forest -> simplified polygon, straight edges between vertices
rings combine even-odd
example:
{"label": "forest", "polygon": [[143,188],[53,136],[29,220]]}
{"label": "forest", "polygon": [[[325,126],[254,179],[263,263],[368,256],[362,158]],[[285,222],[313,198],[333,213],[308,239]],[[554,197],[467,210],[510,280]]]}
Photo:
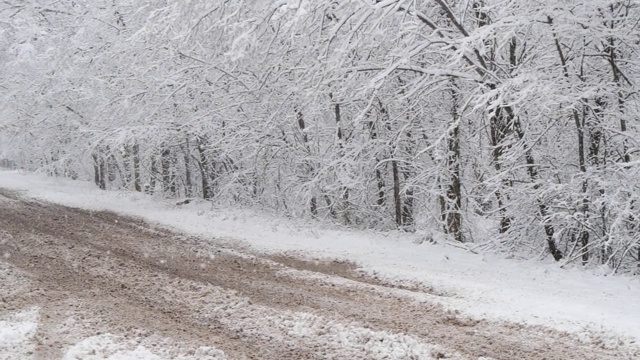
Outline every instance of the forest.
{"label": "forest", "polygon": [[415,231],[428,229],[474,251],[492,251],[583,266],[606,266],[620,273],[640,272],[640,97],[640,3],[636,0],[160,0],[6,0],[0,6],[0,165],[62,177],[93,180],[100,189],[139,192],[177,201],[200,199],[230,206],[255,207],[278,215],[331,221],[340,226],[359,229]]}

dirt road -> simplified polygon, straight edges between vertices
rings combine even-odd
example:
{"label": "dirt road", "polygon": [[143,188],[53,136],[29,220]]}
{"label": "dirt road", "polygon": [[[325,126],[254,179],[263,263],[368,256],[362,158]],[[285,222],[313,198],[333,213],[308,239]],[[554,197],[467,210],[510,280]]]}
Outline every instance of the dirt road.
{"label": "dirt road", "polygon": [[23,198],[15,192],[0,190],[0,321],[13,322],[17,315],[32,314],[37,320],[37,328],[28,342],[0,344],[0,359],[16,358],[39,359],[79,359],[106,358],[123,351],[156,359],[546,359],[640,359],[640,352],[594,340],[586,342],[553,330],[507,323],[472,320],[433,304],[427,299],[439,296],[452,296],[428,289],[401,289],[361,275],[349,264],[306,261],[285,256],[264,256],[239,250],[225,242],[186,237],[138,220],[104,212],[90,212]]}

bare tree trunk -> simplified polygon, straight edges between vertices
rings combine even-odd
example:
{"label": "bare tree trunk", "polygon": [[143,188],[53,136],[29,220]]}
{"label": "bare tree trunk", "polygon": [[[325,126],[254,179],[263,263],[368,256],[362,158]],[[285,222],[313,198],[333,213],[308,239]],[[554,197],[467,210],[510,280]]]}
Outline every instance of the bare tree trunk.
{"label": "bare tree trunk", "polygon": [[177,170],[178,155],[177,151],[171,151],[170,156],[170,185],[171,183],[170,190],[174,198],[178,193]]}
{"label": "bare tree trunk", "polygon": [[[623,74],[618,66],[618,56],[616,52],[616,48],[615,40],[612,36],[607,39],[607,46],[605,50],[608,54],[608,58],[611,68],[614,82],[621,88],[623,79],[630,85],[630,82]],[[631,160],[627,143],[627,139],[623,139],[623,162],[629,163]],[[625,100],[621,90],[620,90],[617,97],[620,114],[624,114]],[[621,116],[620,119],[620,129],[623,134],[627,132],[627,123],[625,118]],[[610,27],[613,31],[615,28],[615,21],[610,19]],[[614,5],[610,3],[610,10],[612,14],[615,13]]]}
{"label": "bare tree trunk", "polygon": [[[502,156],[504,152],[504,141],[509,134],[512,125],[507,116],[506,118],[499,107],[490,115],[490,143],[492,147],[492,162],[497,174],[502,173]],[[507,213],[506,204],[508,198],[502,193],[501,189],[496,189],[495,194],[500,216],[500,222],[499,233],[505,233],[509,230],[512,220]],[[479,28],[487,26],[490,22],[490,18],[483,8],[485,1],[479,0],[472,4],[477,23]],[[510,72],[514,70],[517,64],[516,47],[517,47],[516,38],[512,37],[509,47]],[[478,72],[482,74],[486,73],[487,67],[495,62],[495,59],[486,59],[476,51],[475,54],[480,62],[480,67],[476,66]],[[455,24],[459,24],[451,12],[446,12],[449,19]],[[446,6],[444,1],[437,1],[441,8],[445,10]],[[510,186],[506,180],[501,180],[502,188]],[[495,84],[489,84],[490,89],[495,89]],[[461,32],[465,34],[466,30]]]}
{"label": "bare tree trunk", "polygon": [[171,192],[170,187],[171,189],[170,162],[170,150],[163,145],[161,152],[161,164],[162,182],[162,186],[163,194],[166,196],[170,195]]}
{"label": "bare tree trunk", "polygon": [[105,173],[105,163],[103,158],[101,154],[100,148],[99,147],[95,149],[93,155],[92,153],[94,172],[94,181],[97,186],[102,190],[106,190]]}
{"label": "bare tree trunk", "polygon": [[[627,123],[624,114],[626,113],[625,108],[625,98],[622,89],[623,81],[627,84],[633,86],[633,84],[621,71],[618,65],[618,53],[616,52],[617,46],[613,37],[609,37],[607,40],[607,46],[605,50],[608,54],[609,61],[614,81],[618,87],[617,98],[620,121],[619,125],[621,134],[624,135],[622,147],[622,162],[627,163],[631,162],[631,156],[628,145],[628,140],[625,135],[627,131]],[[602,260],[603,265],[610,257],[604,254],[608,254],[610,249],[604,245],[602,251],[603,255]],[[628,14],[630,5],[619,2],[617,5],[626,7],[626,13]],[[609,20],[610,29],[614,30],[616,22],[615,20]],[[609,5],[611,14],[617,13],[613,3]],[[634,215],[629,215],[629,223],[631,224],[635,223]],[[638,255],[638,260],[640,263],[640,249]],[[601,209],[602,213],[606,212],[606,209]]]}
{"label": "bare tree trunk", "polygon": [[[527,166],[527,170],[531,179],[532,183],[534,183],[534,190],[538,190],[541,185],[538,181],[538,172],[537,165],[529,147],[525,141],[525,134],[521,126],[519,119],[515,117],[510,107],[505,107],[508,116],[512,118],[514,122],[514,127],[518,136],[519,140],[523,142],[523,146],[525,151],[525,159]],[[547,205],[540,199],[537,200],[540,214],[544,224],[544,229],[547,236],[547,243],[550,252],[556,261],[562,260],[563,256],[562,252],[557,247],[554,236],[555,232],[554,227],[548,222],[549,216],[549,211]]]}
{"label": "bare tree trunk", "polygon": [[157,167],[157,161],[158,161],[156,153],[154,152],[151,156],[150,160],[151,164],[150,170],[149,187],[145,186],[145,192],[150,195],[153,195],[155,191],[156,187],[156,181],[157,177],[159,174]]}
{"label": "bare tree trunk", "polygon": [[[402,210],[402,223],[408,231],[413,226],[415,221],[414,218],[414,190],[410,188],[406,190],[404,198]],[[409,173],[405,171],[404,174],[404,180],[407,184],[409,177]]]}
{"label": "bare tree trunk", "polygon": [[310,208],[311,214],[315,217],[317,217],[318,213],[317,208],[317,201],[315,196],[313,196],[310,201]]}
{"label": "bare tree trunk", "polygon": [[164,146],[161,155],[162,178],[163,180],[163,194],[167,197],[175,197],[177,193],[177,188],[175,170],[176,160],[176,156],[175,152],[170,149]]}
{"label": "bare tree trunk", "polygon": [[401,188],[400,182],[398,165],[396,160],[392,160],[393,187],[394,204],[396,225],[401,228],[402,224],[402,200],[400,194],[400,186]]}
{"label": "bare tree trunk", "polygon": [[[400,177],[400,168],[396,158],[398,149],[396,144],[391,151],[391,155],[392,159],[391,163],[392,179],[393,184],[392,188],[393,198],[393,203],[394,219],[398,228],[402,228],[404,224],[404,219],[409,220],[409,204],[404,201],[401,194],[401,189],[402,187]],[[389,119],[389,115],[388,111],[378,97],[378,101],[380,109],[380,114],[385,123],[387,130],[391,131],[391,125]],[[378,177],[379,201],[384,204],[384,183],[380,174]],[[407,212],[403,219],[403,205],[407,205]],[[411,221],[412,219],[412,210],[411,212]],[[374,137],[378,137],[376,133]],[[410,203],[412,207],[412,199]]]}
{"label": "bare tree trunk", "polygon": [[[492,152],[492,162],[497,174],[502,173],[502,157],[504,150],[503,142],[509,132],[510,124],[503,119],[503,115],[501,109],[497,109],[491,116],[490,121],[490,142],[493,149]],[[500,233],[506,233],[510,227],[511,221],[506,212],[505,198],[500,189],[496,189],[495,194],[500,214]],[[504,179],[502,182],[503,187],[507,187],[508,185]]]}
{"label": "bare tree trunk", "polygon": [[141,184],[140,163],[139,150],[139,146],[136,142],[132,147],[133,155],[133,171],[134,187],[135,191],[140,192],[142,191]]}
{"label": "bare tree trunk", "polygon": [[[377,198],[376,202],[378,206],[382,207],[385,205],[386,201],[385,184],[381,169],[376,166],[375,173],[377,190]],[[368,125],[370,132],[370,138],[373,142],[378,138],[377,129],[375,123],[371,120]],[[376,164],[380,163],[380,159],[376,156]]]}
{"label": "bare tree trunk", "polygon": [[132,180],[131,159],[131,146],[127,144],[128,145],[124,145],[124,152],[122,153],[123,163],[123,177],[122,181],[123,183],[123,187],[130,190],[132,183],[131,178]]}
{"label": "bare tree trunk", "polygon": [[190,152],[190,146],[189,139],[187,136],[185,140],[185,145],[183,150],[185,170],[185,197],[192,197],[192,179],[191,175]]}
{"label": "bare tree trunk", "polygon": [[452,114],[452,127],[447,141],[448,147],[447,168],[450,174],[450,182],[448,185],[446,207],[446,214],[448,233],[453,234],[456,241],[463,242],[464,240],[462,229],[462,216],[461,212],[462,204],[460,160],[460,146],[459,131],[460,117],[458,107],[459,106],[458,93],[453,82],[450,90],[452,101],[451,116]]}
{"label": "bare tree trunk", "polygon": [[117,161],[111,150],[109,146],[106,146],[106,153],[107,161],[106,159],[107,173],[107,179],[109,183],[113,183],[117,177],[118,173],[122,174],[122,173],[119,168]]}
{"label": "bare tree trunk", "polygon": [[440,177],[438,177],[437,180],[439,192],[438,201],[440,209],[440,220],[442,224],[444,233],[449,235],[449,228],[447,218],[447,204],[443,189],[442,188],[442,183]]}
{"label": "bare tree trunk", "polygon": [[[572,112],[574,121],[577,131],[577,135],[579,167],[580,172],[584,175],[586,175],[586,167],[584,141],[585,131],[585,122],[584,109],[583,112],[583,117],[581,118],[578,110],[574,108]],[[554,41],[562,67],[564,77],[568,80],[570,78],[566,60],[560,42],[554,32],[553,34]],[[588,252],[589,234],[587,230],[583,228],[578,238],[582,246],[582,257],[583,263],[587,263],[589,255]],[[582,181],[582,195],[583,193],[582,205],[580,211],[583,215],[585,222],[588,217],[589,205],[589,201],[587,197],[588,184],[586,178]],[[548,17],[549,24],[552,24],[552,18]],[[581,67],[581,74],[583,70]]]}
{"label": "bare tree trunk", "polygon": [[92,154],[94,173],[94,184],[100,188],[100,180],[101,176],[98,163],[98,158],[96,154],[94,153]]}
{"label": "bare tree trunk", "polygon": [[[344,138],[341,126],[342,119],[340,103],[339,103],[333,99],[333,94],[328,94],[333,102],[334,100],[334,115],[336,123],[337,129],[337,136],[339,151],[339,156],[342,157],[344,156],[344,144],[345,138]],[[349,202],[349,189],[343,185],[341,188],[341,195],[343,203],[341,207],[343,219],[345,224],[349,225],[351,222],[349,212],[350,205]]]}
{"label": "bare tree trunk", "polygon": [[332,218],[336,219],[337,217],[336,209],[335,208],[334,203],[331,199],[330,196],[325,194],[324,197],[324,198],[330,214]]}
{"label": "bare tree trunk", "polygon": [[[306,133],[306,127],[302,111],[298,110],[296,112],[298,126],[301,132],[303,141],[304,147],[308,155],[312,154],[310,149],[308,136]],[[315,196],[316,195],[312,195],[310,202],[310,211],[313,217],[317,217],[318,213],[317,200]],[[313,164],[308,164],[310,174],[313,174],[315,171]]]}
{"label": "bare tree trunk", "polygon": [[210,173],[208,170],[208,166],[209,162],[206,155],[205,150],[205,145],[206,139],[199,136],[196,139],[197,142],[196,147],[199,156],[198,161],[198,167],[200,171],[201,177],[201,183],[202,189],[203,199],[207,200],[211,200],[213,197],[213,189],[211,188],[210,177]]}

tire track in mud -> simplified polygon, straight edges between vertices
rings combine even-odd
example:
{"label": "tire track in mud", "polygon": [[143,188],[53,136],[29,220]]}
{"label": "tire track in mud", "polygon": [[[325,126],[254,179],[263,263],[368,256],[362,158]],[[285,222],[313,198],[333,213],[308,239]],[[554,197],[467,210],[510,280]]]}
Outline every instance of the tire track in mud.
{"label": "tire track in mud", "polygon": [[[106,332],[139,342],[153,350],[155,346],[171,347],[169,354],[190,353],[202,346],[214,346],[225,353],[209,358],[248,359],[446,359],[631,359],[640,355],[635,349],[595,342],[585,343],[567,334],[544,328],[466,318],[412,294],[432,296],[442,295],[431,289],[414,290],[399,289],[356,273],[351,264],[311,262],[287,256],[262,256],[219,246],[214,242],[179,235],[138,220],[106,212],[90,212],[22,198],[18,194],[0,189],[0,225],[9,240],[0,242],[0,253],[9,254],[1,261],[30,276],[29,289],[6,295],[0,315],[31,306],[41,307],[39,328],[35,338],[37,359],[60,359],[68,347],[87,337]],[[76,327],[61,330],[59,325],[75,318]],[[174,339],[171,343],[158,344],[162,339]]]}

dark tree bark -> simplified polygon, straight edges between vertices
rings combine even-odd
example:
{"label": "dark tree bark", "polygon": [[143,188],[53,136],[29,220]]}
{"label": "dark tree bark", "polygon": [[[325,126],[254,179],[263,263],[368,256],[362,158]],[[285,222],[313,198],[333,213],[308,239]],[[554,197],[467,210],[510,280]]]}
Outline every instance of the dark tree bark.
{"label": "dark tree bark", "polygon": [[162,182],[162,186],[164,195],[170,197],[174,197],[177,193],[176,181],[175,174],[175,165],[176,161],[174,152],[170,149],[164,146],[161,153]]}
{"label": "dark tree bark", "polygon": [[93,160],[94,174],[94,182],[101,190],[106,190],[105,171],[105,163],[100,152],[99,148],[97,148],[92,155]]}
{"label": "dark tree bark", "polygon": [[107,161],[106,159],[107,175],[107,179],[109,183],[113,183],[117,177],[118,173],[122,174],[122,173],[119,168],[117,161],[111,150],[109,146],[106,146],[106,153]]}
{"label": "dark tree bark", "polygon": [[[506,112],[514,121],[514,127],[519,140],[523,142],[523,146],[525,151],[525,159],[527,166],[527,170],[534,186],[534,190],[538,190],[541,185],[538,180],[538,168],[534,158],[529,147],[525,141],[525,134],[521,127],[520,120],[515,117],[510,107],[505,107]],[[554,236],[555,232],[554,228],[548,221],[550,213],[547,206],[542,199],[537,199],[539,212],[544,223],[544,229],[547,236],[547,242],[549,250],[554,259],[558,261],[564,257],[561,251],[557,247]]]}
{"label": "dark tree bark", "polygon": [[198,167],[200,171],[203,199],[207,200],[211,200],[213,197],[213,191],[210,180],[211,180],[210,173],[215,176],[212,169],[208,172],[208,167],[209,161],[206,154],[205,150],[206,142],[206,138],[200,136],[196,138],[197,143],[196,148],[198,152]]}
{"label": "dark tree bark", "polygon": [[[572,111],[573,119],[577,130],[578,164],[579,169],[582,174],[586,175],[585,141],[585,120],[584,103],[583,106],[583,116],[581,117],[577,109],[575,107]],[[557,52],[559,57],[563,72],[563,76],[568,80],[570,79],[569,71],[567,65],[566,59],[559,40],[554,31],[552,32]],[[582,259],[585,265],[589,257],[588,249],[589,239],[589,234],[587,230],[583,228],[578,237],[582,247]],[[587,197],[588,184],[586,178],[582,181],[582,191],[583,197],[580,211],[583,215],[584,220],[588,219],[589,205],[589,201]],[[551,17],[547,17],[549,24],[553,24],[553,21]],[[580,78],[582,76],[583,68],[581,70]]]}
{"label": "dark tree bark", "polygon": [[150,171],[149,185],[147,188],[145,185],[145,192],[150,195],[153,195],[155,191],[156,187],[156,180],[159,175],[160,175],[158,171],[157,164],[158,160],[157,158],[157,154],[153,153],[151,157],[150,162],[151,162]]}
{"label": "dark tree bark", "polygon": [[[296,113],[298,126],[301,133],[304,147],[308,155],[311,155],[311,149],[309,145],[309,141],[308,136],[306,132],[306,126],[303,114],[301,110],[297,110]],[[313,194],[310,201],[310,211],[313,217],[317,217],[318,213],[317,199]],[[309,171],[309,174],[313,174],[315,171],[313,164],[311,164],[309,159],[308,167]]]}
{"label": "dark tree bark", "polygon": [[[344,143],[346,140],[343,134],[341,125],[342,121],[341,108],[339,103],[333,99],[333,95],[331,94],[329,95],[334,104],[334,115],[337,128],[336,132],[339,150],[338,156],[344,157]],[[349,211],[350,204],[349,203],[349,190],[346,186],[341,186],[341,193],[342,203],[343,203],[341,207],[343,219],[345,224],[349,225],[351,223]]]}
{"label": "dark tree bark", "polygon": [[[618,60],[619,56],[616,50],[617,48],[615,40],[612,36],[607,39],[607,46],[605,47],[605,51],[608,55],[608,60],[611,67],[612,75],[614,81],[621,89],[624,81],[631,86],[631,83],[624,75],[618,65]],[[631,158],[627,143],[627,139],[624,139],[623,144],[623,150],[622,161],[626,163],[630,162]],[[617,98],[620,113],[624,115],[625,99],[621,90],[619,90]],[[623,134],[627,132],[627,123],[625,118],[621,115],[620,120],[620,129]],[[608,21],[610,29],[614,30],[616,22],[615,20]],[[616,12],[614,4],[610,4],[610,9],[612,15]],[[627,5],[618,4],[625,7]],[[606,20],[604,24],[608,24]]]}
{"label": "dark tree bark", "polygon": [[183,156],[185,168],[185,197],[192,197],[192,185],[193,187],[192,180],[191,172],[190,155],[190,144],[189,139],[187,136],[185,139],[185,143],[183,151]]}
{"label": "dark tree bark", "polygon": [[139,150],[139,146],[136,142],[132,147],[133,157],[132,155],[133,163],[133,175],[134,187],[135,191],[140,192],[142,191],[141,185],[140,162]]}
{"label": "dark tree bark", "polygon": [[123,184],[123,188],[130,189],[132,185],[132,179],[131,158],[131,154],[132,150],[130,145],[124,145],[124,150],[122,154],[123,164],[123,178],[122,180]]}
{"label": "dark tree bark", "polygon": [[[386,201],[385,184],[381,169],[377,165],[375,169],[375,174],[377,190],[377,197],[376,204],[381,207],[385,206]],[[369,121],[368,125],[370,132],[370,139],[375,142],[378,137],[376,125],[374,121]],[[376,164],[379,164],[381,159],[376,154]]]}
{"label": "dark tree bark", "polygon": [[394,204],[395,216],[395,221],[397,226],[400,227],[402,226],[402,200],[400,194],[400,180],[399,173],[398,164],[396,160],[392,160],[393,189]]}
{"label": "dark tree bark", "polygon": [[447,166],[450,176],[450,181],[447,187],[447,201],[445,202],[446,212],[446,220],[447,232],[453,234],[455,241],[463,242],[464,240],[462,229],[462,215],[461,211],[462,205],[461,182],[460,157],[461,157],[460,148],[459,129],[460,117],[458,107],[459,106],[458,93],[453,82],[450,90],[452,105],[451,109],[452,121],[452,127],[447,140],[448,148]]}
{"label": "dark tree bark", "polygon": [[[414,193],[413,189],[407,189],[404,198],[402,209],[402,222],[405,227],[409,230],[414,224]],[[408,172],[404,172],[404,178],[405,184],[408,180],[409,176]]]}
{"label": "dark tree bark", "polygon": [[170,192],[171,181],[170,172],[170,150],[163,146],[161,153],[161,166],[162,182],[162,186],[163,194],[168,195]]}
{"label": "dark tree bark", "polygon": [[[502,171],[502,156],[504,152],[504,147],[503,143],[510,131],[511,124],[504,118],[503,113],[499,107],[490,117],[490,142],[493,149],[492,152],[492,162],[497,173],[500,174]],[[499,188],[495,193],[497,203],[500,214],[500,233],[505,233],[510,229],[511,221],[506,211],[505,197]],[[507,187],[508,185],[507,181],[503,179],[502,183],[503,187]]]}

